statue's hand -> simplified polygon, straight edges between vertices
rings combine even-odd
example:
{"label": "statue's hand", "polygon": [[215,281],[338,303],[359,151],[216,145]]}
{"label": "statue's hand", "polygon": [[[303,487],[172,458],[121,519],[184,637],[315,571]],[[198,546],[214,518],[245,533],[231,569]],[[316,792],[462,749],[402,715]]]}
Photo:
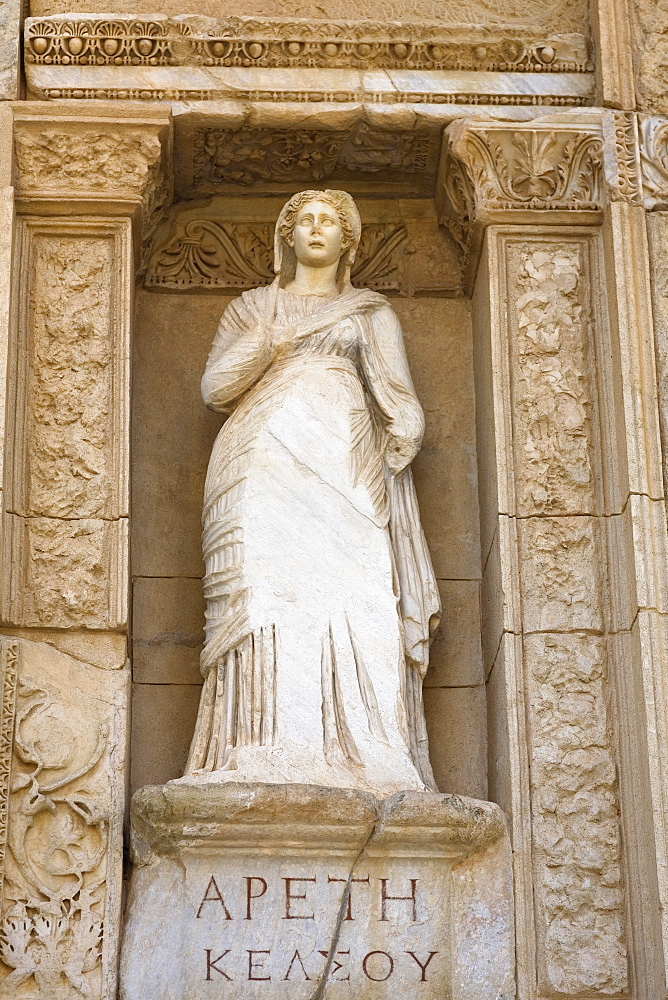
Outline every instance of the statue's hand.
{"label": "statue's hand", "polygon": [[396,438],[391,438],[388,443],[385,450],[385,461],[388,468],[392,474],[396,475],[403,471],[411,462],[414,455],[414,448],[411,442],[406,439]]}

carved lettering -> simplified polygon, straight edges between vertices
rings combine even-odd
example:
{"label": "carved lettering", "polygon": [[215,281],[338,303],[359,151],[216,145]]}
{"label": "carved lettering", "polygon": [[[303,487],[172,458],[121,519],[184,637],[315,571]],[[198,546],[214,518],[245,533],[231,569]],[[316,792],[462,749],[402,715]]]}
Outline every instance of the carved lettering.
{"label": "carved lettering", "polygon": [[306,892],[300,894],[292,892],[292,883],[307,882],[312,883],[316,883],[316,878],[300,878],[284,877],[285,887],[285,915],[284,919],[314,919],[314,914],[296,914],[292,913],[292,902],[298,900],[306,900]]}
{"label": "carved lettering", "polygon": [[232,977],[227,974],[224,970],[218,967],[218,963],[229,954],[229,949],[225,951],[215,959],[210,958],[212,953],[211,949],[205,949],[206,955],[206,974],[205,981],[212,981],[211,971],[215,971],[229,981],[232,981]]}
{"label": "carved lettering", "polygon": [[435,951],[430,952],[428,957],[425,962],[421,962],[415,953],[411,951],[407,951],[406,954],[413,958],[418,965],[421,971],[421,977],[420,981],[425,982],[426,980],[426,971],[434,956],[439,953]]}
{"label": "carved lettering", "polygon": [[[349,921],[355,919],[352,914],[352,883],[363,883],[369,885],[370,881],[369,876],[362,878],[350,878],[350,890],[348,894],[346,913],[345,920]],[[328,875],[328,883],[348,883],[348,879],[340,878],[334,878]]]}
{"label": "carved lettering", "polygon": [[[350,950],[336,951],[332,959],[333,967],[330,969],[329,978],[338,981],[350,981],[350,974],[348,971],[347,975],[339,977],[335,976],[335,973],[344,969],[343,963],[337,961],[336,956],[341,955],[350,956]],[[327,960],[329,957],[329,952],[325,950],[320,950],[320,954]]]}
{"label": "carved lettering", "polygon": [[298,962],[304,975],[305,980],[309,981],[312,979],[308,975],[304,966],[304,964],[298,950],[295,950],[287,970],[284,980],[285,981],[289,980],[292,969],[295,962]]}
{"label": "carved lettering", "polygon": [[265,969],[264,963],[264,959],[256,960],[254,956],[259,955],[271,955],[271,950],[248,950],[248,981],[271,981],[271,976],[260,976],[254,975],[255,971],[261,971]]}
{"label": "carved lettering", "polygon": [[416,892],[418,879],[414,878],[410,879],[411,887],[411,894],[408,896],[394,896],[387,893],[387,884],[389,880],[385,878],[380,878],[381,888],[381,912],[380,921],[387,921],[387,903],[392,902],[407,901],[412,903],[412,922],[417,921],[417,899]]}
{"label": "carved lettering", "polygon": [[[366,977],[371,980],[377,982],[383,982],[390,978],[394,969],[394,959],[386,952],[377,950],[369,953],[364,957],[362,964],[363,971]],[[369,960],[375,956],[383,956],[388,962],[384,963],[386,971],[385,975],[372,975],[368,968]],[[383,966],[377,962],[372,963],[376,966],[376,971],[380,972],[384,971]]]}
{"label": "carved lettering", "polygon": [[[203,906],[207,903],[220,903],[223,909],[225,920],[231,920],[233,919],[226,905],[222,894],[219,889],[213,874],[210,878],[206,891],[197,911],[196,917],[200,918]],[[213,895],[209,895],[209,890],[213,890]]]}
{"label": "carved lettering", "polygon": [[[252,920],[251,909],[252,900],[261,898],[267,891],[268,886],[267,881],[262,877],[257,876],[253,877],[246,877],[246,899],[247,903],[245,920]],[[253,893],[252,888],[254,882],[259,882],[261,885],[261,890],[257,893]]]}

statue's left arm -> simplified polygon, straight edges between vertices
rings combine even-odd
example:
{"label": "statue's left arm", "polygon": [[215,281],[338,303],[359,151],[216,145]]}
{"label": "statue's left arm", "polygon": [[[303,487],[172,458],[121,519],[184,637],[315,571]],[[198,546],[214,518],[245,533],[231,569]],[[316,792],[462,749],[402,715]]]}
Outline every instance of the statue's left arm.
{"label": "statue's left arm", "polygon": [[387,436],[385,459],[390,472],[397,474],[407,467],[420,449],[424,430],[424,418],[422,409],[415,393],[407,361],[402,330],[398,318],[389,304],[383,304],[365,317],[364,330],[361,347],[361,360],[365,381],[383,418]]}

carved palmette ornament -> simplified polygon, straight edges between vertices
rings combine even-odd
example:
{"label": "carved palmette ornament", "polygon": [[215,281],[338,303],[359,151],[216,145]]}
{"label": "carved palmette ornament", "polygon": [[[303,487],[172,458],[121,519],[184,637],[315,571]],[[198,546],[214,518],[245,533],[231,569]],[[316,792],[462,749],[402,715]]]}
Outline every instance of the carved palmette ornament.
{"label": "carved palmette ornament", "polygon": [[217,19],[183,18],[83,17],[45,17],[29,19],[26,31],[25,52],[27,64],[65,65],[154,66],[286,67],[295,66],[339,68],[405,68],[427,70],[503,70],[551,72],[584,72],[592,69],[587,42],[580,34],[546,34],[528,28],[516,37],[488,32],[483,45],[471,32],[462,31],[458,37],[436,24],[394,24],[375,21],[357,22],[341,21],[279,20],[232,17]]}
{"label": "carved palmette ornament", "polygon": [[[151,257],[145,278],[146,287],[181,289],[200,288],[242,290],[268,284],[274,279],[272,235],[270,224],[244,224],[195,219],[178,226],[176,234],[163,246],[156,249]],[[385,292],[402,290],[403,260],[409,252],[407,228],[403,225],[378,224],[364,226],[351,276],[353,284]]]}

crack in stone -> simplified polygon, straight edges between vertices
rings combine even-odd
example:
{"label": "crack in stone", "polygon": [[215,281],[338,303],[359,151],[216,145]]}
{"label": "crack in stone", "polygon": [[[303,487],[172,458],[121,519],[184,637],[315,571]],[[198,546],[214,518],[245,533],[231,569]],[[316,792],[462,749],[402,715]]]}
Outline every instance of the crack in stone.
{"label": "crack in stone", "polygon": [[325,965],[314,991],[307,1000],[324,1000],[329,975],[341,934],[342,926],[346,912],[350,895],[353,875],[377,829],[380,820],[378,817],[353,862],[343,891],[338,913],[326,959]]}

